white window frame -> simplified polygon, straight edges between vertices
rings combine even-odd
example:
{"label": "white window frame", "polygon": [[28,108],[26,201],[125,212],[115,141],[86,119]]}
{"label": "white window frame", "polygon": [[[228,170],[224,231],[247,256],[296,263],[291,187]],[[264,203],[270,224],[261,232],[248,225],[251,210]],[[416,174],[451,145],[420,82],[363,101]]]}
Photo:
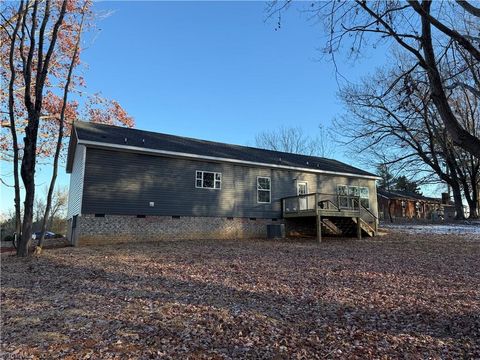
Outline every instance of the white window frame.
{"label": "white window frame", "polygon": [[[359,186],[360,204],[362,199],[367,199],[368,201],[368,207],[364,207],[367,209],[370,209],[370,192],[368,187],[366,186]],[[362,197],[362,193],[361,189],[366,189],[367,197]]]}
{"label": "white window frame", "polygon": [[[256,187],[257,203],[264,204],[270,204],[271,202],[271,190],[272,186],[271,181],[271,177],[263,176],[257,176],[257,185]],[[259,193],[260,191],[267,192],[268,190],[269,195],[269,200],[268,202],[260,201],[259,198]],[[269,189],[267,190],[265,189],[261,189],[259,183],[259,179],[268,179],[269,185]]]}
{"label": "white window frame", "polygon": [[[348,202],[349,196],[349,186],[344,184],[337,184],[337,189],[338,203],[339,201],[338,205],[340,209],[348,209],[349,207],[349,200]],[[347,204],[347,206],[341,206],[341,202],[340,198],[346,198]],[[340,194],[340,190],[339,192],[340,187],[342,187],[346,188],[346,193],[344,194]]]}
{"label": "white window frame", "polygon": [[[297,195],[307,195],[308,193],[308,183],[307,181],[299,180],[301,181],[297,181]],[[304,194],[299,194],[299,186],[300,184],[304,184],[305,186],[306,193]]]}
{"label": "white window frame", "polygon": [[[350,194],[350,188],[358,188],[358,194],[360,203],[362,199],[368,199],[368,207],[364,207],[367,209],[370,209],[370,192],[368,187],[367,186],[349,185],[341,184],[337,184],[337,196],[341,197],[345,197],[348,199],[351,197],[356,196]],[[340,186],[341,187],[346,187],[346,195],[341,195],[339,191]],[[367,189],[367,197],[362,197],[361,194],[361,190],[362,188]],[[346,208],[350,208],[350,204],[349,203],[349,207]],[[346,207],[342,207],[340,208],[344,208]]]}
{"label": "white window frame", "polygon": [[[195,173],[195,188],[204,189],[217,190],[221,190],[222,186],[222,173],[218,172],[201,170],[196,170]],[[214,187],[204,187],[204,175],[205,173],[209,173],[213,174],[214,178],[213,183],[214,181]],[[200,180],[201,184],[202,185],[198,186],[197,181]],[[201,178],[198,177],[199,172],[201,174]],[[216,186],[218,181],[219,187]],[[217,180],[217,174],[219,178]]]}

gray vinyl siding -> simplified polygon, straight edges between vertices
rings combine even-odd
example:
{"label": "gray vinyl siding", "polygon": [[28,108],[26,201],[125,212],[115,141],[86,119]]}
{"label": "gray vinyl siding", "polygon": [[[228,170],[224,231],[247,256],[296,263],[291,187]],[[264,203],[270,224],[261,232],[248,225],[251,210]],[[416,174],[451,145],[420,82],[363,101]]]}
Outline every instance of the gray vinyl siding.
{"label": "gray vinyl siding", "polygon": [[[85,179],[83,194],[82,213],[87,214],[99,213],[104,214],[134,215],[203,216],[273,218],[281,218],[281,198],[296,194],[296,181],[307,181],[309,193],[326,189],[336,192],[336,185],[332,181],[338,181],[343,184],[347,181],[354,183],[365,182],[376,186],[373,180],[352,179],[345,177],[334,178],[327,175],[322,175],[292,171],[186,159],[173,158],[94,148],[87,148]],[[195,170],[222,172],[221,189],[200,189],[195,187]],[[266,176],[271,178],[271,204],[257,203],[257,176]],[[370,189],[371,200],[375,192]],[[154,207],[149,206],[150,201],[155,203]],[[325,186],[329,181],[332,186]]]}
{"label": "gray vinyl siding", "polygon": [[[272,204],[256,204],[256,175],[248,168],[233,165],[173,158],[89,148],[87,152],[84,196],[82,213],[103,213],[107,214],[205,216],[280,217],[279,211],[272,211]],[[196,170],[218,172],[222,173],[221,189],[204,189],[195,187]],[[149,202],[154,202],[154,207],[149,206]],[[235,174],[241,177],[235,180]]]}
{"label": "gray vinyl siding", "polygon": [[84,182],[84,164],[86,151],[86,147],[83,145],[77,145],[75,151],[74,162],[72,167],[72,171],[70,177],[70,182],[68,204],[67,215],[67,219],[69,219],[76,215],[80,214],[81,210],[82,197]]}

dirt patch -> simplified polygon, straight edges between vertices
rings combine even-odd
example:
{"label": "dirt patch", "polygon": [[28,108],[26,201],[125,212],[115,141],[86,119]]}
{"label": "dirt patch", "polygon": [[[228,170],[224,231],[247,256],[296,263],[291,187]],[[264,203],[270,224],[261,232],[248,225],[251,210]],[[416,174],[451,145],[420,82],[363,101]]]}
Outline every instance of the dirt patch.
{"label": "dirt patch", "polygon": [[480,241],[479,236],[406,234],[397,232],[371,239],[337,239],[318,244],[313,241],[184,241],[144,244],[52,249],[37,257],[21,259],[5,254],[1,256],[2,344],[1,358],[139,358],[157,357],[176,358],[406,358],[480,358],[480,279],[479,275]]}

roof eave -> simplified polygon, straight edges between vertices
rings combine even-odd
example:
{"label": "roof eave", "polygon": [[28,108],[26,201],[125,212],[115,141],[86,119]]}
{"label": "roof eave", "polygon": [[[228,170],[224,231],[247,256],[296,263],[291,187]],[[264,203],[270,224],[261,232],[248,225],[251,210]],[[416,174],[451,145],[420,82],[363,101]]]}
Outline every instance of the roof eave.
{"label": "roof eave", "polygon": [[140,147],[129,145],[122,145],[104,142],[99,142],[95,141],[78,139],[77,144],[81,144],[92,147],[107,148],[142,153],[156,154],[166,156],[186,158],[205,160],[231,163],[235,163],[249,165],[284,169],[334,175],[338,175],[362,178],[372,180],[378,180],[382,178],[374,175],[366,175],[344,172],[339,172],[291,166],[266,163],[242,160],[212,156],[201,155],[189,153],[178,152]]}

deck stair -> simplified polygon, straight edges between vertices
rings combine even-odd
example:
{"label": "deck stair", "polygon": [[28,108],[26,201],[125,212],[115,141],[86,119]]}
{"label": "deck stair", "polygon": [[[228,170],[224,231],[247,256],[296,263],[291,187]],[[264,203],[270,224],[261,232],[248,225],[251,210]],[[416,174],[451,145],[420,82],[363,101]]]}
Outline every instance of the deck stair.
{"label": "deck stair", "polygon": [[321,220],[322,224],[322,232],[326,233],[324,234],[335,235],[342,235],[343,233],[342,228],[337,226],[332,220],[325,218]]}
{"label": "deck stair", "polygon": [[[361,218],[360,219],[360,225],[362,230],[362,234],[366,235],[370,237],[376,236],[375,235],[375,230],[371,225]],[[357,220],[356,218],[352,218],[352,221],[356,224],[357,224]]]}
{"label": "deck stair", "polygon": [[329,220],[336,224],[336,225],[340,230],[341,228],[341,235],[346,237],[351,236],[356,236],[357,232],[357,227],[355,222],[353,222],[352,218],[348,217],[333,217]]}

